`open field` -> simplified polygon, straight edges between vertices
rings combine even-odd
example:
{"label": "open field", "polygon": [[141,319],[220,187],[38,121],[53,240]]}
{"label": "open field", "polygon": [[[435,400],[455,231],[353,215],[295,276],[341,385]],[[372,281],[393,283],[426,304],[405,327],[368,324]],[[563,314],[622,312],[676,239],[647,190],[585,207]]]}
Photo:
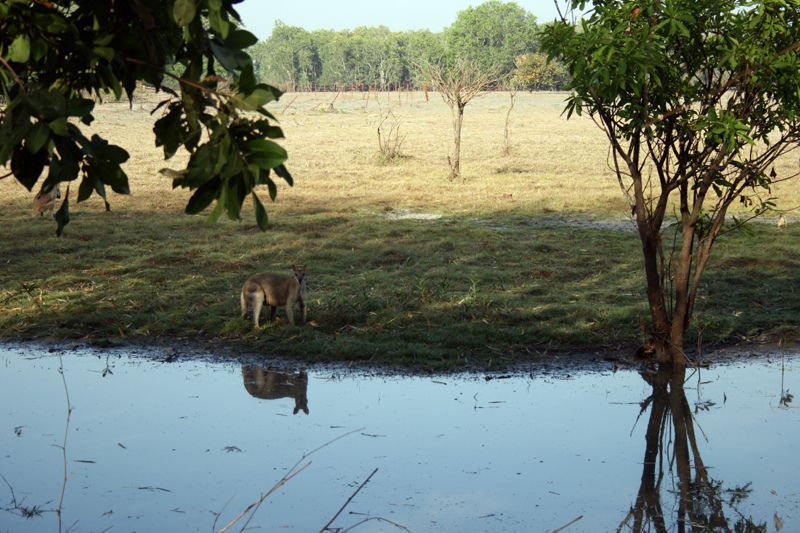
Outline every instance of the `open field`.
{"label": "open field", "polygon": [[[603,135],[586,117],[567,121],[560,116],[564,95],[519,93],[511,118],[511,156],[500,153],[508,94],[491,94],[472,101],[465,114],[461,181],[449,182],[446,158],[451,144],[450,112],[434,92],[426,103],[422,92],[382,95],[341,94],[331,112],[316,111],[332,94],[288,94],[272,106],[284,129],[296,187],[280,186],[277,202],[267,204],[272,228],[265,234],[256,229],[250,202],[246,202],[241,223],[225,220],[215,225],[181,213],[190,195],[157,174],[161,167],[181,168],[180,156],[165,164],[152,142],[151,102],[100,105],[93,130],[130,150],[131,197],[111,196],[112,212],[106,213],[98,197],[71,207],[72,220],[59,240],[53,220],[30,217],[32,195],[12,179],[0,180],[0,337],[90,338],[95,340],[164,337],[230,343],[243,350],[319,360],[355,360],[435,366],[502,363],[531,354],[570,351],[631,350],[641,343],[641,320],[647,317],[638,240],[626,216],[630,210],[606,164],[607,150]],[[767,339],[800,331],[800,219],[800,213],[791,213],[786,229],[756,223],[751,233],[735,233],[720,240],[705,279],[693,334],[707,343]],[[309,264],[309,327],[286,328],[283,321],[257,332],[238,319],[238,293],[248,273],[265,270],[288,270],[293,262]],[[383,164],[377,154],[379,116],[390,108],[401,129],[403,157],[394,164]],[[775,190],[784,209],[800,205],[800,183],[788,183]],[[779,175],[795,170],[799,162],[786,159],[778,169]]]}

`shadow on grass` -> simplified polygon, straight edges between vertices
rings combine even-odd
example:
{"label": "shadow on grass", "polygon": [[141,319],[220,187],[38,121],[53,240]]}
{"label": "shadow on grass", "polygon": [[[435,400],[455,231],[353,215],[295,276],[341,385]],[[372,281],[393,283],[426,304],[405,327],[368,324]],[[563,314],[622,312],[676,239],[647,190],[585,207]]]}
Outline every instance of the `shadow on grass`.
{"label": "shadow on grass", "polygon": [[[217,339],[243,350],[300,357],[309,360],[369,360],[377,362],[450,366],[464,362],[513,361],[515,357],[555,350],[562,351],[632,350],[641,342],[640,321],[647,318],[638,241],[634,235],[619,231],[551,225],[530,225],[518,214],[505,220],[501,215],[490,224],[453,216],[436,220],[387,220],[378,214],[349,212],[287,214],[265,234],[246,223],[223,222],[210,227],[200,218],[158,213],[79,213],[61,240],[52,236],[51,222],[5,213],[0,220],[9,236],[0,243],[0,255],[5,261],[0,288],[0,329],[5,337],[104,338],[180,337],[201,340]],[[800,301],[795,295],[800,253],[796,229],[781,233],[764,226],[750,235],[735,235],[719,245],[702,289],[696,322],[704,342],[726,342],[799,329]],[[310,327],[287,327],[280,314],[278,324],[256,331],[238,320],[239,290],[244,279],[255,271],[288,270],[294,262],[309,265],[308,298]]]}

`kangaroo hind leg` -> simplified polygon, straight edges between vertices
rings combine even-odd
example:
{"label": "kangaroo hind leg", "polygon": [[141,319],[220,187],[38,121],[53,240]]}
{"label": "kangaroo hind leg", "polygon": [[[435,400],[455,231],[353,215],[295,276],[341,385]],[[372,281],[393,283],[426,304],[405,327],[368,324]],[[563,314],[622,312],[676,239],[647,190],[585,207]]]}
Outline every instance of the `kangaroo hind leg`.
{"label": "kangaroo hind leg", "polygon": [[260,291],[256,292],[252,292],[249,294],[253,309],[253,319],[254,327],[257,328],[259,327],[259,319],[261,311],[264,301],[264,294]]}

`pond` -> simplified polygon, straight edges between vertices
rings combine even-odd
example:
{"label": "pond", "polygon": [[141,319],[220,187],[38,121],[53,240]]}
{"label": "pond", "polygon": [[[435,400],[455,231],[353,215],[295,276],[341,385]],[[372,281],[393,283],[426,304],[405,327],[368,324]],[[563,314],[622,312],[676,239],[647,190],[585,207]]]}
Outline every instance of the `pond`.
{"label": "pond", "polygon": [[334,518],[329,530],[408,531],[657,531],[696,530],[800,531],[800,482],[796,444],[800,441],[800,414],[789,392],[798,388],[800,356],[762,356],[674,376],[625,370],[552,375],[537,374],[388,377],[329,370],[279,373],[259,366],[197,360],[167,362],[117,351],[67,350],[62,353],[23,346],[0,346],[0,475],[0,531],[220,531],[263,495],[270,494],[257,509],[226,530],[320,531]]}

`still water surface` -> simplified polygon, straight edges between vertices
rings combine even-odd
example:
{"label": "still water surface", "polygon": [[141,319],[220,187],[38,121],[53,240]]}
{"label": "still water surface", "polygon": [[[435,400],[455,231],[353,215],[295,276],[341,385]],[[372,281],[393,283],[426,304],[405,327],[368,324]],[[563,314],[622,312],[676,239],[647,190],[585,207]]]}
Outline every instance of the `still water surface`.
{"label": "still water surface", "polygon": [[[413,531],[551,531],[572,522],[564,531],[674,531],[707,522],[721,532],[747,523],[766,526],[765,531],[800,531],[800,472],[797,448],[800,437],[800,412],[787,394],[800,388],[800,358],[760,358],[685,374],[685,387],[677,392],[633,371],[585,373],[569,376],[516,376],[374,377],[334,371],[310,371],[306,378],[272,373],[257,367],[197,361],[165,363],[115,352],[64,351],[64,372],[72,407],[66,448],[68,476],[63,498],[62,527],[73,532],[128,531],[210,531],[223,526],[276,483],[301,457],[336,437],[353,432],[306,457],[311,464],[266,500],[247,527],[260,531],[320,531],[375,468],[379,469],[330,527],[346,528],[371,517],[354,531],[402,531],[389,521]],[[63,445],[67,406],[57,355],[27,347],[0,347],[0,475],[0,532],[58,531],[57,508],[64,478]],[[35,506],[46,512],[31,519],[18,514]]]}

